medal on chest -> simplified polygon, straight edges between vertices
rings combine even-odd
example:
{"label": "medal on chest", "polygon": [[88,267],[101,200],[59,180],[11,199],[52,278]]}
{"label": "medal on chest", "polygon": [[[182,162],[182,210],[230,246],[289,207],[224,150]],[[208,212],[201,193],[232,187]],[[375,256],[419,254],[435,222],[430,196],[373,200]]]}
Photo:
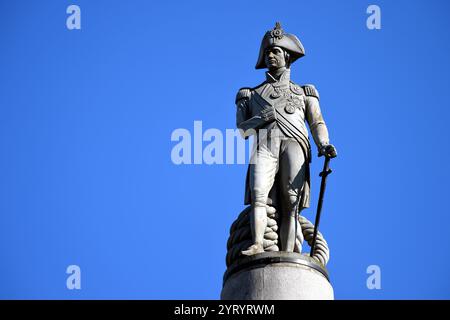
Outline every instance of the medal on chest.
{"label": "medal on chest", "polygon": [[301,94],[292,92],[287,88],[282,88],[273,86],[274,91],[270,94],[270,98],[273,99],[277,99],[282,98],[286,101],[286,105],[284,109],[286,113],[291,114],[295,113],[296,109],[297,108],[302,109],[304,105],[304,102],[303,97]]}

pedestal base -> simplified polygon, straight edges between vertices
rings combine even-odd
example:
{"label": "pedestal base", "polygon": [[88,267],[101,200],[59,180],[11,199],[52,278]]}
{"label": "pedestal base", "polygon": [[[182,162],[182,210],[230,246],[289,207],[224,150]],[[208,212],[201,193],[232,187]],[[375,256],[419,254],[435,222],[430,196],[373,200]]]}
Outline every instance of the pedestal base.
{"label": "pedestal base", "polygon": [[228,268],[224,276],[224,282],[221,297],[222,300],[334,300],[334,295],[333,289],[328,279],[328,274],[326,269],[309,257],[297,253],[277,252],[266,252],[252,256],[242,258]]}

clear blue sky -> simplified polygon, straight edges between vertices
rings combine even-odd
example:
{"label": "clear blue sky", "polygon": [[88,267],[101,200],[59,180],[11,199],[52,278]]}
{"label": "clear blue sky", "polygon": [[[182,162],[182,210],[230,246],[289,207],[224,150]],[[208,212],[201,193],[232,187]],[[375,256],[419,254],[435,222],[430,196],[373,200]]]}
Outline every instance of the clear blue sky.
{"label": "clear blue sky", "polygon": [[[0,1],[0,298],[81,298],[216,299],[220,295],[229,227],[243,207],[245,165],[174,165],[171,160],[171,132],[178,127],[192,130],[194,120],[203,120],[203,128],[235,128],[234,98],[238,87],[258,85],[264,78],[263,71],[254,70],[261,38],[279,19],[287,32],[296,33],[306,47],[306,56],[292,66],[292,79],[298,83],[314,83],[321,94],[321,107],[340,157],[332,162],[333,173],[329,178],[321,228],[331,247],[329,270],[337,299],[450,298],[450,211],[448,207],[449,109],[450,2],[446,1],[283,1],[276,4],[271,1]],[[312,206],[304,214],[310,219],[314,218],[322,159],[312,159]],[[82,290],[66,290],[66,266],[74,264],[82,267]],[[366,7],[372,3],[382,7],[382,30],[366,29]],[[382,290],[366,289],[366,267],[375,264],[382,268]],[[66,29],[66,7],[72,3],[81,6],[81,30]]]}

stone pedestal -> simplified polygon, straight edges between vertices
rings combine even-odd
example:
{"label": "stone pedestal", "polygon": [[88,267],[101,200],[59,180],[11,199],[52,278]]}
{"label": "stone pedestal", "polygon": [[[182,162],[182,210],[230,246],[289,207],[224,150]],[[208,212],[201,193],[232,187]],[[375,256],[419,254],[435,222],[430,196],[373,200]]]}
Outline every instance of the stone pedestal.
{"label": "stone pedestal", "polygon": [[224,281],[221,296],[221,300],[334,300],[334,295],[333,289],[328,279],[328,274],[326,269],[308,256],[296,253],[278,252],[266,252],[256,255],[240,259],[228,268],[224,276]]}

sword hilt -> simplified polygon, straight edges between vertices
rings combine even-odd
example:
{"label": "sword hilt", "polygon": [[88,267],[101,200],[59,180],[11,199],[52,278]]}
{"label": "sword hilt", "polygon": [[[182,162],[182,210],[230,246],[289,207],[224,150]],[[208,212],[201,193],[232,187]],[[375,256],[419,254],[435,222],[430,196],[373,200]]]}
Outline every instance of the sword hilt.
{"label": "sword hilt", "polygon": [[327,169],[319,173],[320,178],[321,177],[324,177],[330,174],[331,172],[332,174],[332,169],[328,168]]}
{"label": "sword hilt", "polygon": [[326,156],[322,172],[319,173],[320,178],[321,177],[325,177],[331,173],[332,173],[332,169],[329,168],[329,163],[331,158]]}

